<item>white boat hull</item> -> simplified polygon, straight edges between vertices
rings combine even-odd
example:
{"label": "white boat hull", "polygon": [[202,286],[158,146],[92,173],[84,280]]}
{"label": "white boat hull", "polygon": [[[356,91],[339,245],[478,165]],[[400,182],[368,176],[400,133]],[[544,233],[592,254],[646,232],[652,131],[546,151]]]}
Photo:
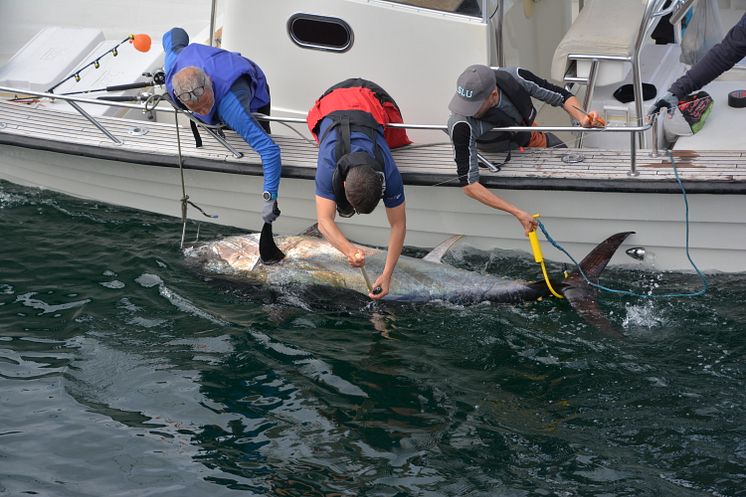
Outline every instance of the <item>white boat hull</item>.
{"label": "white boat hull", "polygon": [[[648,256],[642,263],[631,259],[621,249],[611,264],[662,270],[686,271],[693,269],[685,253],[685,209],[682,195],[670,194],[593,192],[535,190],[500,190],[499,194],[517,205],[531,206],[537,211],[553,238],[579,260],[602,239],[615,232],[635,231],[622,248],[644,247]],[[0,178],[18,184],[49,189],[74,196],[177,217],[181,215],[181,183],[178,169],[98,159],[20,147],[1,145]],[[407,246],[433,247],[452,234],[465,234],[463,244],[478,248],[529,251],[528,243],[515,219],[511,216],[483,206],[464,196],[460,188],[449,186],[406,186],[407,207]],[[690,253],[698,268],[709,271],[746,272],[746,223],[741,215],[746,209],[746,195],[689,194]],[[187,195],[208,213],[219,215],[217,219],[209,220],[193,208],[189,208],[189,218],[252,230],[261,228],[260,206],[261,177],[220,172],[184,170]],[[280,206],[283,214],[275,224],[275,233],[297,234],[315,222],[314,185],[312,180],[285,178],[282,182]],[[388,228],[384,209],[380,208],[371,215],[338,220],[343,230],[350,238],[361,243],[382,246],[387,244]],[[544,256],[551,261],[569,262],[566,256],[543,242]]]}

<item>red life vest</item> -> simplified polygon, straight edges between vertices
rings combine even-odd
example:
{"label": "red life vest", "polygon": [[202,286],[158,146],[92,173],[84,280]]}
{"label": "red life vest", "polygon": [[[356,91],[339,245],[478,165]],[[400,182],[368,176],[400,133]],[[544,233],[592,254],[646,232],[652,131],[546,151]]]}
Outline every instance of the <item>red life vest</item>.
{"label": "red life vest", "polygon": [[359,78],[353,78],[344,81],[332,87],[318,99],[308,113],[307,122],[309,129],[318,143],[318,126],[322,119],[335,111],[346,110],[357,110],[369,113],[378,123],[384,127],[384,138],[391,149],[407,145],[412,143],[404,128],[390,128],[385,125],[392,123],[403,123],[401,112],[398,106],[388,93],[375,83]]}

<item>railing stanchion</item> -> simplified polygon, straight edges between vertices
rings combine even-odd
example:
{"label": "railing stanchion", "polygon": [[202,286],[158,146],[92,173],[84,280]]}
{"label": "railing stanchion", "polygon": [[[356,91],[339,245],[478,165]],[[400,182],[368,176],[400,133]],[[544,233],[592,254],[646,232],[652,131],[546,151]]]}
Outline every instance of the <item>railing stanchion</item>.
{"label": "railing stanchion", "polygon": [[651,128],[651,133],[652,137],[651,144],[652,148],[650,152],[650,157],[659,157],[659,145],[658,130],[659,122],[658,118],[659,116],[657,112],[651,116],[651,122],[650,120]]}
{"label": "railing stanchion", "polygon": [[119,145],[124,143],[116,137],[94,118],[79,105],[72,100],[68,100],[68,103],[74,108],[85,118],[90,122],[110,139],[110,140]]}
{"label": "railing stanchion", "polygon": [[636,169],[636,143],[637,133],[633,132],[630,135],[630,170],[627,174],[632,177],[639,176],[639,172]]}

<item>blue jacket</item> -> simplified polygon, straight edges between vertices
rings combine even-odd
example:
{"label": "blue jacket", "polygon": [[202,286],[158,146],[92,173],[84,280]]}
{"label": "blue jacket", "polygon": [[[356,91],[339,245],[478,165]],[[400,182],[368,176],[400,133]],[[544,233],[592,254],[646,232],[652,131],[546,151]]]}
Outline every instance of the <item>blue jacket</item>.
{"label": "blue jacket", "polygon": [[280,149],[253,117],[251,113],[257,111],[270,103],[269,92],[264,74],[256,64],[237,53],[199,44],[189,44],[188,34],[182,28],[174,28],[164,34],[162,41],[165,53],[166,89],[176,102],[180,104],[173,91],[172,77],[183,68],[191,66],[200,68],[210,77],[216,102],[209,113],[204,115],[194,114],[198,118],[208,124],[224,123],[239,134],[261,156],[264,173],[264,190],[276,196],[278,192],[281,172]]}
{"label": "blue jacket", "polygon": [[686,74],[673,83],[668,91],[681,99],[693,92],[700,89],[734,66],[739,61],[746,56],[746,13],[728,33],[720,43],[711,48],[699,62],[692,66]]}

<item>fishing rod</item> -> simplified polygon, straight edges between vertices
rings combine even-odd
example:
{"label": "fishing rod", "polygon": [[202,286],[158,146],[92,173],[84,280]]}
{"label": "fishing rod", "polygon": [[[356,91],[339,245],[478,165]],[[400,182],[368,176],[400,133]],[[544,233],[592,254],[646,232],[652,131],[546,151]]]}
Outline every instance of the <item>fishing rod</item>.
{"label": "fishing rod", "polygon": [[97,70],[100,66],[100,59],[110,53],[115,57],[118,55],[118,48],[124,43],[129,42],[133,45],[135,49],[141,52],[148,52],[151,46],[151,38],[146,34],[130,34],[130,35],[113,47],[102,54],[94,58],[95,59],[83,66],[48,89],[46,92],[51,93],[62,84],[71,79],[75,79],[76,82],[79,82],[81,78],[80,73],[84,70],[91,66],[95,67]]}
{"label": "fishing rod", "polygon": [[[131,89],[142,88],[165,84],[165,74],[163,70],[158,70],[152,73],[146,72],[141,75],[150,79],[146,81],[124,84],[107,86],[102,88],[90,89],[64,93],[60,94],[65,96],[85,94],[96,92],[109,92],[122,91]],[[108,99],[103,97],[96,97],[100,99]]]}
{"label": "fishing rod", "polygon": [[154,81],[145,81],[141,82],[138,82],[126,84],[108,86],[103,88],[84,90],[64,93],[60,94],[65,96],[85,94],[96,92],[109,92],[120,91],[139,88],[143,88],[153,86],[156,84]]}

